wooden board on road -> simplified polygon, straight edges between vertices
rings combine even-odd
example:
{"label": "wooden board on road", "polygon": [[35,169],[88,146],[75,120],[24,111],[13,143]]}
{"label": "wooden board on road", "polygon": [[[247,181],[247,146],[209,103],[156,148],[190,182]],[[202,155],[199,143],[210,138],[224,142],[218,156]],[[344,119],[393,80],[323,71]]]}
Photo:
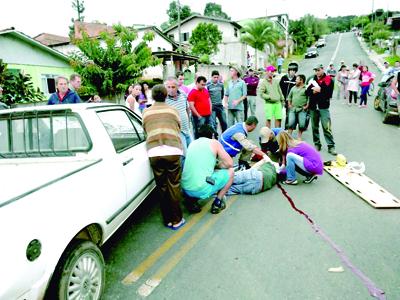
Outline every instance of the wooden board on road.
{"label": "wooden board on road", "polygon": [[371,179],[363,173],[358,173],[350,172],[347,168],[338,166],[325,166],[324,168],[326,172],[327,172],[337,180],[356,194],[369,204],[376,208],[400,208],[400,200],[392,194]]}

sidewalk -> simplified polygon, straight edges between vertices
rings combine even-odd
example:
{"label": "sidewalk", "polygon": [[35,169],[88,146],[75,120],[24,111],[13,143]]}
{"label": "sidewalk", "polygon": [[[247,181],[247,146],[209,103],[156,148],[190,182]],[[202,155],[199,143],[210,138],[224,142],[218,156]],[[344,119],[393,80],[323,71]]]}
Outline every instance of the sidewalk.
{"label": "sidewalk", "polygon": [[358,40],[362,49],[364,50],[371,60],[381,72],[382,73],[383,73],[385,69],[383,63],[384,61],[381,55],[378,55],[374,50],[370,50],[369,48],[366,44],[362,39],[361,37],[357,37]]}

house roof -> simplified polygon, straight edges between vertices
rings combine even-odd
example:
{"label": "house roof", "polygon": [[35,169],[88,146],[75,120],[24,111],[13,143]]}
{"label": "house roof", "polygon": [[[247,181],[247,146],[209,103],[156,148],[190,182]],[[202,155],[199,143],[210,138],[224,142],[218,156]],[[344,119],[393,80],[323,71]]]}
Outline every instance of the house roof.
{"label": "house roof", "polygon": [[54,46],[58,45],[69,44],[70,40],[70,38],[68,37],[61,36],[48,33],[42,33],[34,37],[35,40],[47,46]]}
{"label": "house roof", "polygon": [[179,47],[179,45],[178,43],[174,41],[161,31],[158,27],[154,26],[144,26],[142,27],[137,27],[139,28],[134,27],[135,29],[139,31],[144,30],[152,30],[159,34],[162,37],[167,41],[177,48]]}
{"label": "house roof", "polygon": [[39,48],[51,54],[68,63],[70,61],[69,57],[60,52],[45,45],[25,34],[14,29],[16,28],[12,27],[11,28],[0,30],[0,35],[5,35],[7,34],[15,37],[22,40],[27,43]]}
{"label": "house roof", "polygon": [[[185,19],[180,22],[181,24],[181,25],[195,18],[203,19],[208,20],[222,22],[229,23],[233,25],[235,27],[239,29],[241,29],[242,26],[238,24],[239,23],[233,21],[220,18],[204,16],[194,14],[196,15],[192,15]],[[172,26],[165,30],[164,29],[164,33],[167,33],[179,26],[176,24]]]}
{"label": "house roof", "polygon": [[102,31],[103,32],[115,33],[115,31],[112,26],[108,26],[107,24],[97,23],[92,23],[76,21],[74,23],[74,34],[75,32],[74,38],[78,39],[82,39],[82,32],[84,32],[90,37],[98,37]]}

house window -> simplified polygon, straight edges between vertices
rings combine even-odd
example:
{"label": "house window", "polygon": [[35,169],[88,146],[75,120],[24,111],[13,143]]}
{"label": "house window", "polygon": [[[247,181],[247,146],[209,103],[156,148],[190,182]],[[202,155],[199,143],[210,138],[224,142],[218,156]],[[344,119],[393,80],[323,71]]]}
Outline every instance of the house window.
{"label": "house window", "polygon": [[238,29],[236,28],[234,28],[234,36],[237,37],[238,37]]}
{"label": "house window", "polygon": [[173,40],[175,39],[174,34],[169,34],[168,37]]}
{"label": "house window", "polygon": [[56,92],[56,85],[55,80],[58,75],[50,74],[42,74],[42,91],[46,94],[51,94],[55,92]]}
{"label": "house window", "polygon": [[189,40],[189,32],[186,32],[181,34],[182,40],[184,42]]}

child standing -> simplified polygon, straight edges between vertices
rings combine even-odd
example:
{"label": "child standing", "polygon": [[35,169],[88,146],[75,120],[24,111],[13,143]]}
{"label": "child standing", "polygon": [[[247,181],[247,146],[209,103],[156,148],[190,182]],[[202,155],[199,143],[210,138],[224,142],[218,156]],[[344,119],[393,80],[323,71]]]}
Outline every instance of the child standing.
{"label": "child standing", "polygon": [[370,85],[374,79],[376,75],[368,70],[368,66],[363,66],[363,69],[361,73],[361,88],[360,103],[359,108],[366,108],[367,106],[367,96]]}

